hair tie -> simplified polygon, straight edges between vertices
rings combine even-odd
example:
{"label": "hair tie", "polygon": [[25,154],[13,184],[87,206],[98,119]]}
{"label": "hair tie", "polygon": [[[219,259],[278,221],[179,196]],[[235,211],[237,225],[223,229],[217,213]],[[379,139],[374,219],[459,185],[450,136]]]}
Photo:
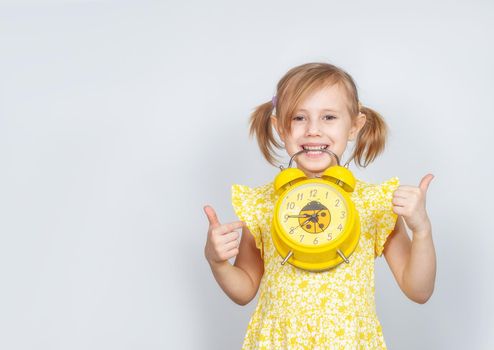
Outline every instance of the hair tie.
{"label": "hair tie", "polygon": [[276,108],[277,100],[277,96],[275,96],[277,95],[273,96],[271,101],[272,103],[272,107],[275,108]]}

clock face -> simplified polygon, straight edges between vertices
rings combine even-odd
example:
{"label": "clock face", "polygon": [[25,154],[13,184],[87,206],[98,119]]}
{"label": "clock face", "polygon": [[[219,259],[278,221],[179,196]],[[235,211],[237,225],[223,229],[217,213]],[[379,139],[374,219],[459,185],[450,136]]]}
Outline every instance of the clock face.
{"label": "clock face", "polygon": [[333,242],[336,239],[345,231],[345,227],[347,223],[348,209],[345,199],[335,188],[329,185],[321,183],[309,183],[295,187],[286,194],[280,205],[278,213],[278,221],[290,239],[300,244],[308,246],[318,246]]}

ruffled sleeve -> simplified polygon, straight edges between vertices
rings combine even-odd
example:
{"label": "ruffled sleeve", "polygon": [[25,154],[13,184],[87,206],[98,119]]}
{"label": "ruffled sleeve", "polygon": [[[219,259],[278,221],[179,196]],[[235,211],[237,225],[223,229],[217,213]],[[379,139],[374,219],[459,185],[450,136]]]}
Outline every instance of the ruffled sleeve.
{"label": "ruffled sleeve", "polygon": [[375,247],[375,257],[382,255],[385,243],[388,237],[395,227],[397,216],[392,210],[393,206],[392,203],[393,193],[399,185],[399,180],[396,176],[390,179],[377,186],[374,196],[374,201],[373,214],[376,226]]}
{"label": "ruffled sleeve", "polygon": [[241,221],[245,222],[249,230],[254,237],[256,246],[261,252],[261,256],[263,256],[263,248],[261,231],[258,218],[259,218],[257,211],[258,198],[259,194],[256,188],[235,184],[231,187],[232,199],[232,205],[236,214]]}

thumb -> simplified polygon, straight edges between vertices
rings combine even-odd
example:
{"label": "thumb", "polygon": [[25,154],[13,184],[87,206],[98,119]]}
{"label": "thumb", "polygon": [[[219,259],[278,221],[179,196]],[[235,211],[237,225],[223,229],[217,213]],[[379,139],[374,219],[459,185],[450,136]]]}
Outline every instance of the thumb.
{"label": "thumb", "polygon": [[434,177],[434,175],[430,174],[428,174],[424,176],[420,182],[419,187],[422,191],[426,192],[429,186],[429,185]]}
{"label": "thumb", "polygon": [[220,224],[216,213],[212,206],[207,205],[203,208],[208,220],[210,225],[213,226],[219,226]]}

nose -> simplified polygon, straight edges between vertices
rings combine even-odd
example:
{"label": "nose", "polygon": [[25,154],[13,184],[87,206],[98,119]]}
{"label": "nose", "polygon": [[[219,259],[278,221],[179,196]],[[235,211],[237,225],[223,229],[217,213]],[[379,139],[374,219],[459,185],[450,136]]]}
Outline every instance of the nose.
{"label": "nose", "polygon": [[321,134],[319,122],[319,119],[317,118],[311,118],[308,123],[307,126],[307,131],[306,129],[307,136],[320,136]]}

